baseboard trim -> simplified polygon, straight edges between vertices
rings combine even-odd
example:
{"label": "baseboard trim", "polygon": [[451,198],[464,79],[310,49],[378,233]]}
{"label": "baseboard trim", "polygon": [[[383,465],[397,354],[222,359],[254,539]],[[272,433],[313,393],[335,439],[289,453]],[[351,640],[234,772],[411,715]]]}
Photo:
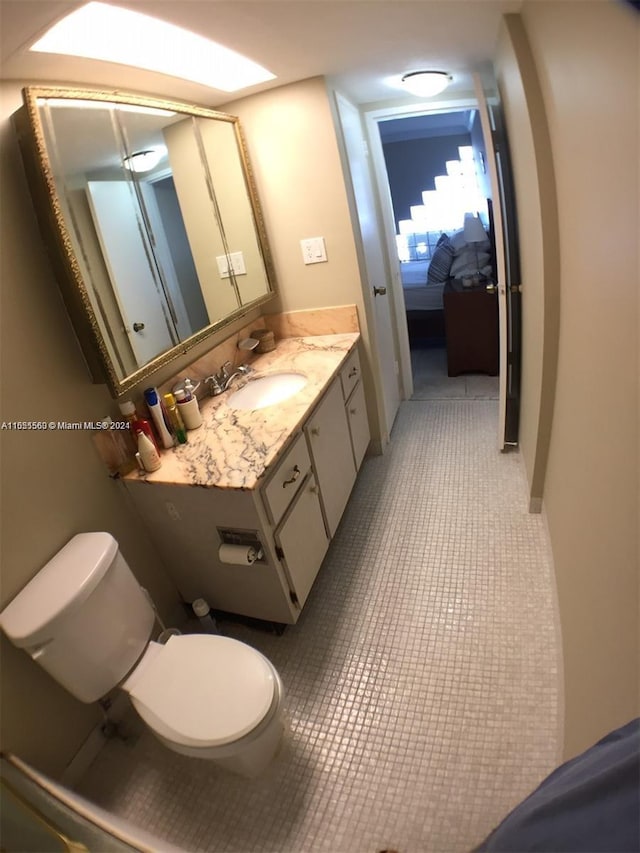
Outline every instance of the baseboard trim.
{"label": "baseboard trim", "polygon": [[[102,721],[95,726],[63,772],[59,781],[64,786],[73,789],[85,774],[92,763],[97,757],[100,751],[107,741],[103,731],[104,722]],[[121,722],[130,707],[127,697],[121,694],[114,697],[108,713],[109,719],[115,723]]]}
{"label": "baseboard trim", "polygon": [[533,514],[541,514],[543,507],[543,501],[541,497],[530,497],[529,506],[529,512]]}

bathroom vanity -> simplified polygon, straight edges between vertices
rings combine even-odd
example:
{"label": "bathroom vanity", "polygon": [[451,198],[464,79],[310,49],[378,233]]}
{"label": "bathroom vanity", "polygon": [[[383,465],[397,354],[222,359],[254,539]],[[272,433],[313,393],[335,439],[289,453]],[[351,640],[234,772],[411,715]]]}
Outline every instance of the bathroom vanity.
{"label": "bathroom vanity", "polygon": [[[252,366],[256,370],[247,381],[285,371],[303,374],[308,383],[285,401],[259,409],[236,409],[233,404],[233,389],[202,402],[203,427],[188,433],[188,443],[162,454],[162,468],[147,475],[130,474],[122,482],[145,521],[181,594],[188,603],[204,597],[213,608],[290,625],[297,621],[341,518],[366,451],[370,436],[360,369],[357,333],[282,339],[275,351],[258,357]],[[230,564],[226,545],[236,545],[236,556],[241,559],[241,548],[255,548],[260,557],[252,563]]]}

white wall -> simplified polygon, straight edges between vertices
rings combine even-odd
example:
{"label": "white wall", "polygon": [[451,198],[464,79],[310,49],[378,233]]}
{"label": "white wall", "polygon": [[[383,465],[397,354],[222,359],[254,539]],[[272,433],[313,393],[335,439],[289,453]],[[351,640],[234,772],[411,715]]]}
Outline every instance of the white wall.
{"label": "white wall", "polygon": [[[560,246],[557,378],[543,497],[551,538],[557,578],[565,670],[565,751],[568,756],[580,751],[608,731],[639,714],[638,571],[638,97],[639,15],[622,2],[550,2],[525,2],[522,17],[539,78],[547,121],[556,182]],[[525,254],[536,247],[538,198],[518,192],[524,270],[537,278],[532,287],[535,301],[524,343],[524,368],[540,376],[543,304],[547,284],[543,257]],[[517,127],[522,107],[507,59],[512,46],[503,32],[501,54],[509,130]],[[522,441],[531,477],[536,451],[535,411],[531,409],[523,415]],[[526,170],[534,165],[531,152],[515,150],[516,182],[527,185]],[[541,378],[540,404],[553,389]]]}
{"label": "white wall", "polygon": [[[0,181],[3,193],[0,227],[2,296],[1,331],[0,421],[91,421],[118,412],[105,386],[92,385],[40,238],[9,115],[21,105],[20,85],[2,84],[0,111]],[[174,615],[179,596],[159,565],[157,552],[139,525],[118,484],[110,479],[94,448],[89,431],[0,431],[1,449],[2,539],[2,605],[8,602],[77,531],[106,530],[115,536],[139,580],[148,588],[166,619]],[[59,775],[99,718],[96,707],[82,705],[63,690],[23,652],[16,649],[1,636],[1,749],[15,753],[47,773]]]}

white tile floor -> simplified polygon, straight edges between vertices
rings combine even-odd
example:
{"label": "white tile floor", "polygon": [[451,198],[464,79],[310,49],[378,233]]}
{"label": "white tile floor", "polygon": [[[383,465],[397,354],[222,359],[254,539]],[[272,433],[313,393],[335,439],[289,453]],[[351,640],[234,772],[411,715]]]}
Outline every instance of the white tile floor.
{"label": "white tile floor", "polygon": [[445,345],[440,346],[424,346],[412,345],[411,356],[414,384],[413,400],[452,399],[498,399],[499,389],[499,378],[478,373],[449,377],[447,373],[447,354]]}
{"label": "white tile floor", "polygon": [[187,851],[374,853],[389,847],[402,853],[445,853],[469,850],[557,764],[559,743],[559,653],[553,580],[542,517],[528,514],[524,476],[518,454],[496,452],[496,402],[481,399],[403,403],[387,454],[366,460],[344,518],[298,624],[280,637],[226,622],[225,631],[256,646],[275,663],[285,686],[289,731],[280,755],[262,778],[249,781],[231,776],[205,762],[172,754],[145,732],[133,745],[112,740],[91,767],[78,790],[100,804]]}

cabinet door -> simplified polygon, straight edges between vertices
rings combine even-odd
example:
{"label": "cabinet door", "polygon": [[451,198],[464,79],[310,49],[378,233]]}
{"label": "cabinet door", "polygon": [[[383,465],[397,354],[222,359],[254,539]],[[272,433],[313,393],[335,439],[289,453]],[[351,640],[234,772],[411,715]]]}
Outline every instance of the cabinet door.
{"label": "cabinet door", "polygon": [[363,387],[362,383],[359,383],[346,405],[346,410],[350,428],[353,452],[356,469],[359,470],[370,440],[370,434]]}
{"label": "cabinet door", "polygon": [[292,586],[301,609],[304,604],[322,563],[329,544],[322,515],[316,481],[312,473],[300,490],[275,537],[283,553],[283,560]]}
{"label": "cabinet door", "polygon": [[305,429],[318,482],[329,536],[333,538],[355,481],[356,471],[351,445],[349,427],[345,410],[340,381],[336,379],[307,423]]}

